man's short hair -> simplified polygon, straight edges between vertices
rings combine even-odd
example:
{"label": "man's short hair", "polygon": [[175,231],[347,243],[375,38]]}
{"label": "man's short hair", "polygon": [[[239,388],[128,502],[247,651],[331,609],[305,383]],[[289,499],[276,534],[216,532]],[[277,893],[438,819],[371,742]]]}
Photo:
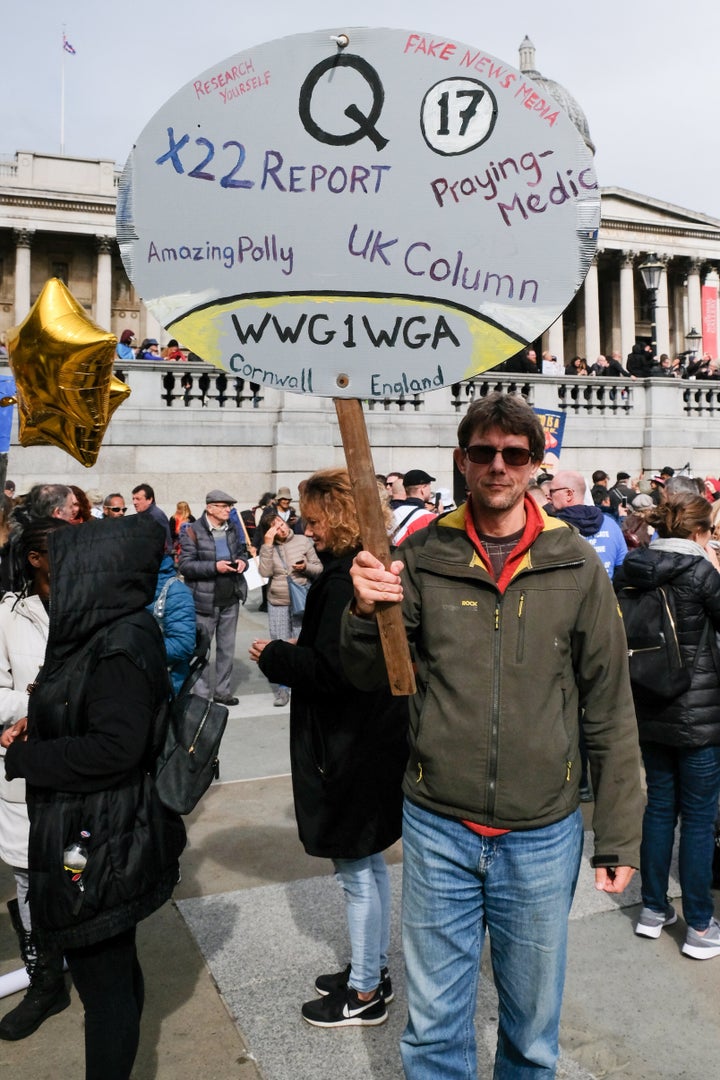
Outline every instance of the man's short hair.
{"label": "man's short hair", "polygon": [[675,475],[668,479],[665,485],[665,490],[666,496],[683,492],[695,494],[704,494],[704,482],[699,478],[682,475]]}
{"label": "man's short hair", "polygon": [[506,434],[526,435],[532,460],[536,462],[542,461],[545,451],[545,437],[543,429],[537,416],[524,398],[515,395],[493,392],[485,397],[472,402],[458,427],[457,435],[459,446],[465,450],[474,434],[482,434],[495,426]]}
{"label": "man's short hair", "polygon": [[131,490],[133,495],[142,491],[147,499],[154,501],[155,497],[154,489],[148,483],[141,483]]}
{"label": "man's short hair", "polygon": [[608,474],[602,470],[597,470],[592,473],[592,481],[593,485],[601,484],[602,481],[610,479]]}
{"label": "man's short hair", "polygon": [[58,484],[39,484],[32,487],[27,497],[25,505],[32,517],[52,517],[54,511],[64,507],[68,497],[72,492],[69,486]]}
{"label": "man's short hair", "polygon": [[122,498],[124,502],[124,496],[118,492],[114,492],[107,495],[106,496],[103,502],[104,506],[110,506],[110,501],[116,498]]}

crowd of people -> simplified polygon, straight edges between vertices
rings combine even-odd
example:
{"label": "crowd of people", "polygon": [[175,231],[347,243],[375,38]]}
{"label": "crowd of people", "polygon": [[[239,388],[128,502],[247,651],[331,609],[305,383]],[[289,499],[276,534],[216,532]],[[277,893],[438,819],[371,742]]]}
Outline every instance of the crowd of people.
{"label": "crowd of people", "polygon": [[[25,998],[0,1021],[0,1039],[22,1039],[70,1002],[61,963],[64,955],[84,1007],[87,1077],[128,1080],[137,1048],[144,993],[135,942],[135,925],[171,895],[185,838],[182,820],[158,803],[148,765],[161,703],[182,685],[191,657],[215,642],[215,662],[195,690],[229,707],[238,704],[233,673],[239,606],[246,598],[252,561],[261,578],[269,632],[253,641],[249,654],[272,686],[274,705],[290,708],[290,758],[298,835],[308,854],[331,859],[345,899],[349,945],[346,967],[314,976],[317,997],[301,1005],[304,1021],[323,1028],[383,1024],[394,995],[389,967],[390,885],[383,850],[403,837],[402,933],[409,1005],[400,1051],[408,1080],[476,1077],[474,1017],[485,932],[490,938],[498,998],[497,1075],[554,1076],[567,947],[567,925],[583,848],[582,801],[593,801],[595,888],[619,894],[639,869],[643,905],[633,928],[639,937],[656,938],[680,917],[667,895],[674,834],[679,820],[684,954],[700,961],[720,955],[712,892],[715,824],[720,790],[720,481],[667,467],[649,477],[542,470],[545,436],[534,411],[519,397],[494,393],[472,403],[459,426],[454,460],[466,490],[460,504],[422,467],[376,475],[392,556],[388,567],[365,548],[347,471],[325,468],[300,483],[297,509],[289,487],[263,493],[256,506],[238,512],[236,496],[214,487],[197,517],[183,500],[168,519],[147,482],[132,489],[132,514],[123,496],[43,483],[20,497],[8,481],[1,527],[0,696],[4,774],[0,783],[0,857],[14,868],[17,896],[8,905],[31,982]],[[685,688],[668,701],[644,696],[633,681],[617,593],[661,588],[670,594]],[[392,696],[376,614],[393,603],[400,604],[418,688],[410,698]]]}
{"label": "crowd of people", "polygon": [[[635,380],[653,378],[694,379],[715,381],[720,380],[720,363],[707,351],[696,357],[692,352],[672,356],[666,353],[656,354],[651,345],[646,342],[637,341],[623,363],[621,352],[612,349],[607,355],[599,354],[593,360],[577,355],[564,364],[564,375],[578,377],[617,377]],[[530,346],[494,369],[517,374],[534,375],[546,374],[555,376],[562,373],[563,366],[550,351],[544,351],[539,359],[536,350]]]}
{"label": "crowd of people", "polygon": [[133,331],[129,329],[124,329],[121,334],[116,349],[116,354],[119,360],[151,360],[186,361],[192,358],[192,354],[180,348],[178,341],[174,339],[169,340],[166,346],[160,348],[157,338],[144,338],[140,345],[136,347],[136,337]]}

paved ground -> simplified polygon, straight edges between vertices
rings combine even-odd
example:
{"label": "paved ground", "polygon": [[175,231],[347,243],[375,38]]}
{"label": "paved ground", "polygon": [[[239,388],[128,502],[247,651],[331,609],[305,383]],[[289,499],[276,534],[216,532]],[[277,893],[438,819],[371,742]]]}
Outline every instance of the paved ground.
{"label": "paved ground", "polygon": [[[300,1020],[298,1004],[312,996],[315,975],[346,964],[347,947],[342,898],[327,861],[306,857],[297,840],[292,806],[287,745],[288,708],[275,709],[267,683],[246,657],[250,639],[265,635],[266,623],[253,594],[239,625],[236,671],[241,704],[232,710],[221,758],[221,778],[188,821],[190,842],[182,864],[183,879],[172,902],[138,928],[148,998],[134,1080],[332,1080],[338,1077],[400,1080],[402,1074],[397,1045],[404,1018],[404,983],[396,916],[390,963],[397,996],[383,1028],[324,1031],[310,1028]],[[564,1080],[706,1080],[717,1075],[720,1052],[717,1000],[720,961],[699,963],[680,956],[684,925],[680,922],[656,942],[638,938],[631,932],[638,898],[636,885],[619,903],[593,890],[590,867],[585,860],[570,926],[570,956],[561,1035],[562,1055],[558,1076]],[[75,992],[72,1006],[21,1043],[0,1042],[0,1074],[34,1080],[83,1077],[82,1016]],[[490,1077],[497,1003],[489,979],[483,981],[477,1015],[482,1077]],[[3,903],[0,912],[0,975],[18,966],[15,942]],[[390,854],[394,902],[399,903],[401,850],[398,844]],[[11,874],[0,863],[0,902],[14,895]],[[0,1002],[1,1012],[16,999]]]}

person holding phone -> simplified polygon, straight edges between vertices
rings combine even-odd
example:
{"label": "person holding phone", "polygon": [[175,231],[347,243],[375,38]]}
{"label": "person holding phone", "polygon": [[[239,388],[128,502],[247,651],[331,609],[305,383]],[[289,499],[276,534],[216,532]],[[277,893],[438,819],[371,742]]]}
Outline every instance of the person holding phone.
{"label": "person holding phone", "polygon": [[[303,585],[308,585],[321,573],[323,568],[312,541],[309,537],[294,533],[291,527],[279,516],[275,507],[271,507],[262,516],[260,523],[263,540],[259,552],[259,573],[268,579],[268,623],[270,640],[294,641],[298,638],[302,624],[303,613],[292,612],[288,577]],[[274,706],[285,707],[290,699],[290,690],[285,684],[279,684],[274,694]]]}
{"label": "person holding phone", "polygon": [[[206,509],[197,522],[185,526],[180,533],[180,549],[178,568],[190,588],[195,602],[197,626],[207,634],[210,642],[215,635],[216,647],[214,701],[228,706],[238,705],[239,699],[232,695],[232,672],[240,601],[244,604],[247,596],[247,584],[243,575],[250,561],[246,545],[230,518],[230,510],[237,500],[220,489],[213,489],[206,495]],[[210,694],[208,667],[196,684],[196,694],[207,698]]]}

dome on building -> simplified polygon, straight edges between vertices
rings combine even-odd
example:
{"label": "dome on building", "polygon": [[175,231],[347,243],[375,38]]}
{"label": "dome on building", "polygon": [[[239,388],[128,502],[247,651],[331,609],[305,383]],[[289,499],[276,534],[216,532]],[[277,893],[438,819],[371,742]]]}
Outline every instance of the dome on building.
{"label": "dome on building", "polygon": [[584,141],[594,155],[595,147],[590,136],[588,123],[585,114],[576,100],[565,87],[551,79],[545,77],[535,68],[535,48],[527,35],[519,47],[519,70],[544,88],[569,116],[582,136]]}

